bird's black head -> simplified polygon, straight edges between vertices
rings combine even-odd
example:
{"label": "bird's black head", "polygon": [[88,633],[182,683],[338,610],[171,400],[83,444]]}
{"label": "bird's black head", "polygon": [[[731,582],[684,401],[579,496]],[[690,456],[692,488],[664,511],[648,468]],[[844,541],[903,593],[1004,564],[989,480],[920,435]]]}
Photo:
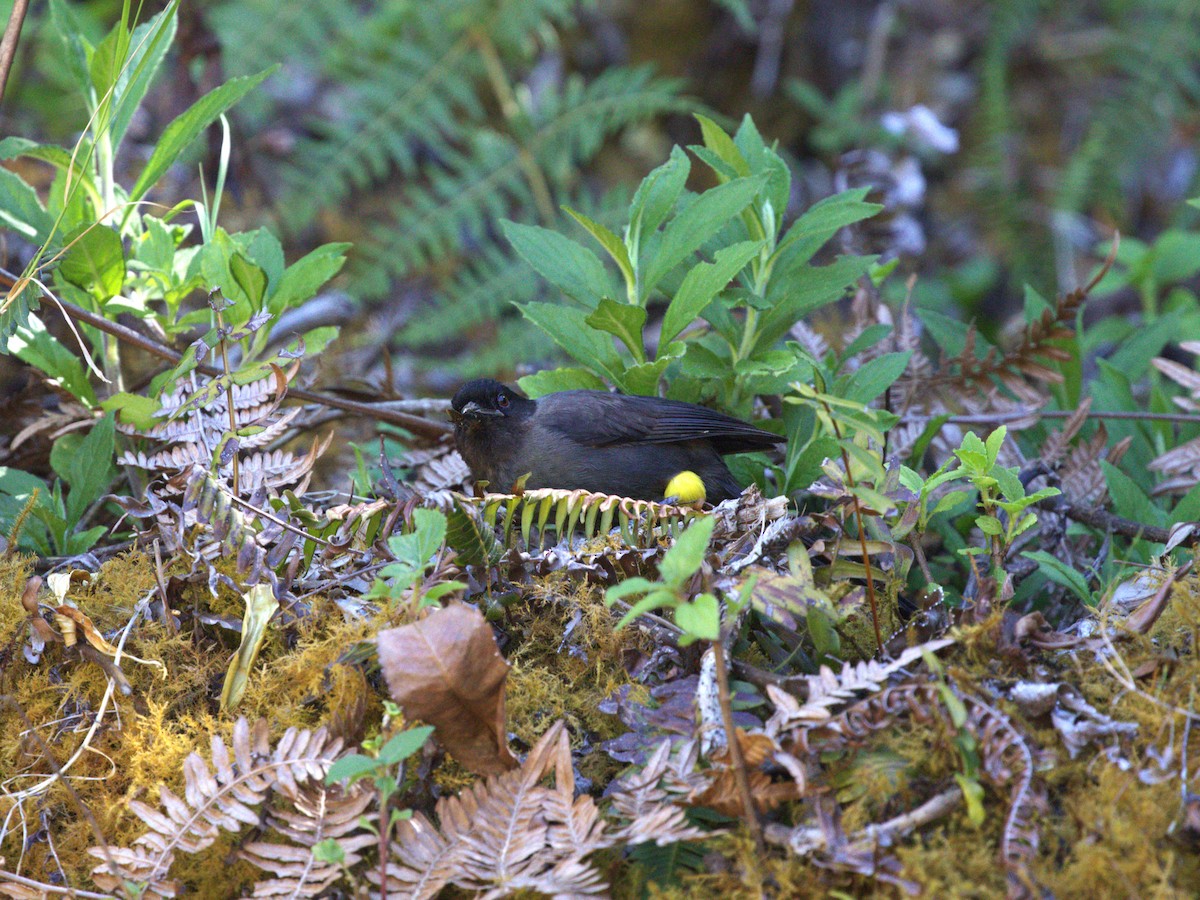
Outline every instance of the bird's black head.
{"label": "bird's black head", "polygon": [[450,417],[456,424],[481,423],[490,420],[495,421],[531,413],[536,403],[523,397],[513,389],[493,379],[477,379],[464,384],[456,393],[451,402]]}

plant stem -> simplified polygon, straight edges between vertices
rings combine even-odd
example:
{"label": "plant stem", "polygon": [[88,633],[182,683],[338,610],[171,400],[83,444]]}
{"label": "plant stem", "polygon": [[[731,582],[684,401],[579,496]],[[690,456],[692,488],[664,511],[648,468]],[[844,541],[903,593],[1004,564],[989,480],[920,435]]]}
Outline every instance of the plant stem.
{"label": "plant stem", "polygon": [[737,736],[733,719],[732,701],[727,664],[725,658],[722,641],[719,637],[712,645],[718,688],[719,702],[732,766],[738,790],[742,800],[745,820],[755,844],[757,854],[761,858],[765,851],[762,829],[749,781],[745,760]]}

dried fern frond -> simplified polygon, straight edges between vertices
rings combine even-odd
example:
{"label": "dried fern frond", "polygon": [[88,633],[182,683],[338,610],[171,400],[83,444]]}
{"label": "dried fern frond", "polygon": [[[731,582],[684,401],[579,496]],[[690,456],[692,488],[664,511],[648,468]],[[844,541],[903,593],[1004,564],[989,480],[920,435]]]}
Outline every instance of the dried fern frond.
{"label": "dried fern frond", "polygon": [[[1150,470],[1162,473],[1166,479],[1154,488],[1155,495],[1174,493],[1185,493],[1193,488],[1200,480],[1200,438],[1194,438],[1156,457],[1148,466]],[[1151,362],[1157,370],[1189,392],[1187,396],[1173,398],[1177,406],[1189,413],[1200,412],[1200,373],[1169,359],[1157,358]],[[1193,353],[1200,352],[1200,342],[1184,342],[1180,347]]]}
{"label": "dried fern frond", "polygon": [[[687,824],[683,810],[672,801],[686,794],[689,787],[675,769],[683,765],[689,773],[695,765],[695,752],[672,756],[669,742],[663,745],[643,771],[629,776],[613,789],[613,812],[627,824],[611,829],[593,800],[586,794],[576,797],[569,743],[563,722],[556,722],[535,745],[521,768],[481,781],[457,797],[442,798],[435,808],[438,825],[420,813],[401,823],[385,870],[389,892],[402,888],[405,898],[434,898],[448,885],[481,892],[487,897],[501,897],[522,889],[557,896],[583,896],[607,893],[602,876],[586,859],[589,854],[609,847],[654,841],[662,845],[707,836]],[[367,879],[379,886],[380,874],[368,869]],[[541,783],[552,771],[553,788]],[[676,788],[673,795],[665,783]]]}
{"label": "dried fern frond", "polygon": [[[131,847],[92,847],[88,853],[104,861],[93,870],[93,880],[103,890],[120,891],[126,881],[140,886],[146,899],[176,897],[182,887],[169,876],[177,852],[196,854],[213,845],[222,829],[236,834],[245,826],[261,826],[263,818],[261,807],[275,794],[292,801],[293,811],[301,817],[321,810],[300,801],[302,791],[312,782],[320,783],[341,750],[341,739],[331,738],[323,728],[316,731],[289,729],[271,750],[268,726],[261,718],[252,728],[243,716],[234,725],[231,748],[217,735],[212,736],[212,767],[195,751],[184,762],[184,794],[182,798],[163,785],[160,789],[160,809],[134,799],[129,809],[150,827]],[[286,833],[303,833],[301,828],[289,820]],[[347,807],[338,805],[341,814]]]}
{"label": "dried fern frond", "polygon": [[856,694],[865,691],[880,691],[889,677],[921,657],[926,652],[935,652],[953,643],[952,639],[939,639],[906,649],[894,660],[884,663],[872,660],[844,664],[841,672],[836,674],[828,666],[822,666],[818,675],[804,677],[808,690],[808,697],[803,705],[792,695],[771,685],[766,689],[776,709],[767,725],[767,733],[773,736],[780,735],[799,725],[821,723],[831,718],[831,708],[854,699]]}
{"label": "dried fern frond", "polygon": [[[360,820],[374,799],[374,794],[360,785],[349,793],[312,781],[288,796],[292,807],[268,811],[267,822],[270,829],[287,839],[290,843],[254,841],[244,845],[238,856],[277,876],[256,883],[251,897],[312,897],[320,894],[362,860],[361,850],[378,843],[375,835],[362,829]],[[343,853],[343,860],[337,864],[318,859],[314,852],[316,845],[326,840],[335,840]]]}

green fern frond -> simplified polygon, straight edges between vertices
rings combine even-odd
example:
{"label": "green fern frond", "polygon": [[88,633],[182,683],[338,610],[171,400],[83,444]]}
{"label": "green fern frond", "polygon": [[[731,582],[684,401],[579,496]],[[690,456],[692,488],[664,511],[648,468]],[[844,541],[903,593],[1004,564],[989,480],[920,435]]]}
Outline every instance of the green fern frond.
{"label": "green fern frond", "polygon": [[502,216],[520,217],[514,210],[533,210],[532,186],[526,181],[521,155],[530,155],[560,194],[606,138],[627,125],[669,111],[692,108],[678,96],[679,82],[655,79],[647,68],[612,70],[585,85],[578,79],[568,79],[560,93],[551,93],[529,120],[533,131],[524,143],[497,131],[477,131],[470,152],[450,155],[443,165],[429,173],[428,183],[406,190],[394,221],[372,230],[372,246],[365,248],[357,272],[377,266],[396,278],[454,251],[459,245],[485,241],[487,230]]}

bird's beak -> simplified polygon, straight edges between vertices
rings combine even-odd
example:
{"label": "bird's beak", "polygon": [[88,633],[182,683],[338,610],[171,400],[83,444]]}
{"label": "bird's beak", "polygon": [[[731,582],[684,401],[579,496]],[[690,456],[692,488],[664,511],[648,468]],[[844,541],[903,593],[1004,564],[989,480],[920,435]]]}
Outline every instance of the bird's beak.
{"label": "bird's beak", "polygon": [[498,410],[482,407],[473,401],[468,401],[463,407],[460,414],[465,417],[497,417],[503,414]]}

